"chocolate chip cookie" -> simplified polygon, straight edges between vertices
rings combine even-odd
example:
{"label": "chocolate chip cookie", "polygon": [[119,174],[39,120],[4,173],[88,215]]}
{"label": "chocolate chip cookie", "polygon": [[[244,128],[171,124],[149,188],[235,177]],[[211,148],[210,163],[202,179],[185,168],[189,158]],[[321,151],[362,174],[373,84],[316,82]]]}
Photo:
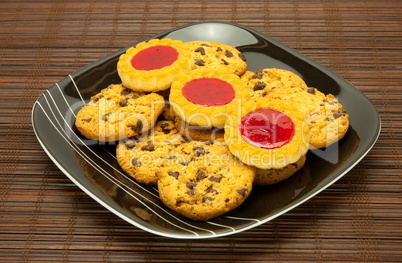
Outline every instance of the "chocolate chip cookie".
{"label": "chocolate chip cookie", "polygon": [[237,207],[247,198],[251,191],[255,174],[255,169],[240,162],[231,154],[227,146],[218,140],[206,142],[193,141],[188,143],[183,144],[177,149],[185,156],[187,156],[187,162],[179,165],[166,167],[162,171],[158,173],[158,187],[160,198],[166,206],[186,217],[193,220],[208,220],[224,214]]}
{"label": "chocolate chip cookie", "polygon": [[243,74],[247,68],[247,64],[245,56],[238,50],[235,47],[225,44],[207,41],[192,41],[186,43],[190,46],[190,50],[194,53],[195,61],[195,68],[200,68],[207,67],[219,70],[219,71],[233,73],[239,75],[239,76]]}
{"label": "chocolate chip cookie", "polygon": [[155,93],[145,93],[135,92],[122,85],[118,85],[112,84],[95,95],[91,97],[90,101],[80,109],[77,114],[75,124],[78,130],[87,138],[106,142],[117,141],[126,138],[138,135],[152,128],[158,117],[163,111],[165,104],[163,97]]}

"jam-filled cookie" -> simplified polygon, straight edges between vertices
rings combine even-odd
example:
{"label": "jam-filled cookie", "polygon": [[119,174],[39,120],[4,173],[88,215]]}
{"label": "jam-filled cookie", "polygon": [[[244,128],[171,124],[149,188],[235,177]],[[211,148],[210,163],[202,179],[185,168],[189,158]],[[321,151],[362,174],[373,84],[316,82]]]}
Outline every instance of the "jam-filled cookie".
{"label": "jam-filled cookie", "polygon": [[248,87],[251,92],[251,97],[257,99],[261,97],[279,99],[293,104],[293,107],[307,113],[306,118],[304,121],[310,128],[310,148],[319,148],[326,147],[334,143],[343,138],[347,131],[349,126],[349,117],[342,106],[332,94],[326,95],[315,88],[307,86],[302,79],[290,71],[274,69],[265,69],[255,73],[247,71],[242,78],[248,80]]}
{"label": "jam-filled cookie", "polygon": [[172,165],[179,159],[175,151],[175,147],[180,144],[184,143],[185,141],[175,128],[173,123],[169,121],[158,121],[150,132],[150,133],[145,136],[130,138],[120,141],[116,149],[116,154],[117,160],[122,169],[129,175],[141,183],[147,184],[156,185],[157,181],[156,173],[163,167],[168,165]]}
{"label": "jam-filled cookie", "polygon": [[241,110],[232,112],[232,117],[227,119],[225,126],[225,140],[229,147],[230,151],[242,161],[247,164],[262,169],[279,169],[296,162],[307,152],[309,147],[308,126],[303,122],[306,114],[296,108],[291,103],[278,99],[259,98],[258,100],[251,100],[242,105]]}
{"label": "jam-filled cookie", "polygon": [[112,84],[95,95],[91,97],[90,101],[80,109],[77,114],[75,124],[78,130],[87,138],[106,142],[115,141],[130,137],[135,136],[147,131],[153,127],[158,117],[163,111],[165,104],[163,97],[155,93],[151,93],[147,94],[133,91],[121,85]]}
{"label": "jam-filled cookie", "polygon": [[123,84],[127,87],[136,91],[154,92],[168,89],[174,80],[177,74],[189,72],[194,66],[193,53],[189,50],[187,45],[181,41],[168,39],[153,39],[147,42],[142,42],[134,47],[128,49],[125,53],[121,55],[117,64],[117,70]]}
{"label": "jam-filled cookie", "polygon": [[232,73],[226,73],[208,68],[194,69],[188,74],[183,74],[177,77],[177,79],[172,85],[169,99],[171,107],[178,116],[189,124],[206,127],[219,127],[223,126],[228,116],[230,116],[232,110],[241,107],[241,103],[245,101],[249,98],[249,93],[245,86],[245,82],[241,80],[238,76]]}
{"label": "jam-filled cookie", "polygon": [[205,143],[197,141],[194,141],[181,145],[180,150],[184,155],[189,156],[188,162],[181,165],[166,167],[162,172],[158,173],[158,187],[160,198],[166,206],[186,217],[193,220],[208,220],[224,214],[237,207],[247,198],[251,191],[255,174],[255,169],[240,162],[231,154],[227,146],[217,141],[214,142],[210,141]]}
{"label": "jam-filled cookie", "polygon": [[240,76],[245,72],[247,68],[247,64],[245,56],[238,50],[233,46],[227,45],[225,44],[207,41],[192,41],[186,43],[190,46],[190,50],[194,53],[195,59],[195,68],[209,67],[220,71],[225,72],[233,73]]}

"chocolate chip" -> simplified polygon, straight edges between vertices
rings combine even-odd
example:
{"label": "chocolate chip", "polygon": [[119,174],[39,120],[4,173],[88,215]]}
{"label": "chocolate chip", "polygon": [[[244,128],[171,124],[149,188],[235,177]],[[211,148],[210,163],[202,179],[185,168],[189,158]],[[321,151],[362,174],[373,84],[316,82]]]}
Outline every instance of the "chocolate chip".
{"label": "chocolate chip", "polygon": [[101,119],[106,122],[108,120],[108,116],[112,113],[110,112],[108,113],[107,113],[104,115],[103,115]]}
{"label": "chocolate chip", "polygon": [[105,96],[102,95],[100,95],[91,100],[91,102],[95,103],[99,101],[99,100]]}
{"label": "chocolate chip", "polygon": [[141,120],[137,120],[137,122],[135,126],[131,126],[130,128],[135,132],[137,133],[141,132],[141,131],[143,128],[143,124]]}
{"label": "chocolate chip", "polygon": [[165,134],[167,134],[171,132],[171,130],[169,129],[162,129],[162,132]]}
{"label": "chocolate chip", "polygon": [[148,151],[154,151],[155,149],[155,147],[152,141],[148,141],[147,143],[148,144],[143,146],[142,145],[141,150]]}
{"label": "chocolate chip", "polygon": [[205,196],[202,198],[202,202],[205,203],[207,201],[212,201],[216,199],[212,197],[210,197]]}
{"label": "chocolate chip", "polygon": [[213,182],[218,182],[218,184],[221,180],[221,177],[216,177],[212,176],[208,179]]}
{"label": "chocolate chip", "polygon": [[174,177],[176,179],[178,179],[179,175],[179,172],[176,172],[170,171],[169,170],[168,175]]}
{"label": "chocolate chip", "polygon": [[218,47],[216,50],[216,52],[220,52],[223,51],[221,47]]}
{"label": "chocolate chip", "polygon": [[207,145],[211,145],[215,142],[212,140],[208,140],[204,142],[206,146]]}
{"label": "chocolate chip", "polygon": [[201,46],[212,47],[210,45],[203,43],[199,45]]}
{"label": "chocolate chip", "polygon": [[127,148],[131,148],[136,147],[134,146],[138,143],[134,140],[130,139],[125,141],[125,145]]}
{"label": "chocolate chip", "polygon": [[88,118],[86,119],[81,120],[85,122],[89,122],[93,119],[92,118]]}
{"label": "chocolate chip", "polygon": [[204,148],[200,147],[197,147],[193,150],[195,150],[195,157],[199,157],[200,155],[204,155],[206,152]]}
{"label": "chocolate chip", "polygon": [[199,60],[195,62],[195,65],[200,66],[205,66],[205,62],[203,60]]}
{"label": "chocolate chip", "polygon": [[169,123],[164,123],[163,124],[162,123],[160,127],[162,128],[160,129],[164,129],[169,126]]}
{"label": "chocolate chip", "polygon": [[139,158],[133,158],[131,161],[131,163],[132,165],[137,167],[141,166],[141,162],[137,159]]}
{"label": "chocolate chip", "polygon": [[197,183],[195,182],[189,182],[191,183],[187,183],[186,186],[187,188],[192,189],[195,187],[196,187]]}
{"label": "chocolate chip", "polygon": [[255,79],[262,79],[262,75],[258,74],[255,74],[250,78]]}
{"label": "chocolate chip", "polygon": [[217,193],[219,192],[215,189],[214,189],[212,185],[210,186],[206,189],[207,194],[208,193]]}
{"label": "chocolate chip", "polygon": [[199,48],[195,49],[195,52],[199,52],[201,55],[205,55],[205,49],[202,47],[197,47]]}
{"label": "chocolate chip", "polygon": [[262,82],[257,82],[254,86],[253,90],[255,91],[262,90],[266,87],[266,84]]}
{"label": "chocolate chip", "polygon": [[233,57],[234,56],[232,52],[228,50],[225,51],[225,56],[229,58]]}
{"label": "chocolate chip", "polygon": [[229,64],[226,60],[222,59],[221,60],[224,64],[225,65],[229,65]]}
{"label": "chocolate chip", "polygon": [[314,88],[310,88],[307,90],[307,94],[308,93],[315,95],[316,91],[316,89]]}
{"label": "chocolate chip", "polygon": [[122,96],[126,96],[128,95],[133,91],[127,88],[125,88],[121,91],[120,95]]}
{"label": "chocolate chip", "polygon": [[176,159],[178,157],[174,155],[171,156],[170,156],[166,159]]}
{"label": "chocolate chip", "polygon": [[333,112],[333,117],[336,119],[345,115],[343,113],[335,112],[334,114]]}
{"label": "chocolate chip", "polygon": [[243,189],[238,189],[237,191],[240,195],[245,196],[248,190],[247,188],[241,188]]}
{"label": "chocolate chip", "polygon": [[122,100],[119,102],[120,107],[124,107],[128,106],[128,98],[126,98]]}
{"label": "chocolate chip", "polygon": [[205,171],[201,170],[197,172],[196,179],[198,181],[202,180],[206,178],[207,178]]}
{"label": "chocolate chip", "polygon": [[244,61],[247,61],[246,57],[241,53],[238,54],[238,55],[240,58],[241,59]]}
{"label": "chocolate chip", "polygon": [[190,162],[191,161],[183,161],[179,163],[182,165],[187,166]]}
{"label": "chocolate chip", "polygon": [[180,205],[180,204],[184,203],[184,199],[181,197],[179,198],[177,198],[176,201],[176,205]]}
{"label": "chocolate chip", "polygon": [[187,194],[192,196],[195,195],[195,189],[189,189],[191,190],[187,192]]}

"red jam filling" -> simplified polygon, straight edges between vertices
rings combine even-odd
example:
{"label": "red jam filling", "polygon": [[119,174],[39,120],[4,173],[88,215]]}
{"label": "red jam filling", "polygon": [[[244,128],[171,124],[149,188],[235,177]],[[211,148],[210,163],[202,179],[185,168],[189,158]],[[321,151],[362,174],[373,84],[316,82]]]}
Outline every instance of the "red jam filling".
{"label": "red jam filling", "polygon": [[182,90],[182,94],[186,99],[194,104],[209,107],[220,106],[225,105],[231,102],[235,97],[235,92],[232,85],[222,80],[214,78],[201,78],[199,79],[195,79],[185,84],[184,88]]}
{"label": "red jam filling", "polygon": [[139,52],[132,58],[131,63],[132,67],[138,70],[151,70],[160,69],[164,67],[169,66],[178,59],[178,52],[175,48],[168,46],[154,46],[145,49]]}
{"label": "red jam filling", "polygon": [[291,141],[295,133],[295,129],[294,124],[290,117],[279,111],[271,109],[260,109],[249,113],[242,118],[240,128],[240,132],[243,139],[249,144],[262,149],[273,149],[282,147]]}

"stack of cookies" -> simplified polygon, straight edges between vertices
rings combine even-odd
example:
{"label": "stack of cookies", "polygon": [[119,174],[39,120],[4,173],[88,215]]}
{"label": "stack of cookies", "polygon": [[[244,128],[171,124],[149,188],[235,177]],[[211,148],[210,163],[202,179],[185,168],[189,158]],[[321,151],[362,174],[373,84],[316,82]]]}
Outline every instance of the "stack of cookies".
{"label": "stack of cookies", "polygon": [[106,142],[117,141],[116,157],[123,170],[140,183],[157,186],[161,200],[168,207],[191,220],[208,220],[224,214],[239,206],[250,194],[253,186],[275,184],[289,177],[303,166],[309,149],[326,147],[342,138],[349,127],[348,117],[342,106],[333,95],[326,95],[314,88],[308,87],[300,77],[289,71],[273,68],[252,72],[247,70],[247,62],[242,53],[233,46],[205,41],[184,42],[170,39],[154,39],[129,49],[119,59],[117,70],[122,82],[103,89],[81,108],[77,115],[76,126],[85,137]]}

